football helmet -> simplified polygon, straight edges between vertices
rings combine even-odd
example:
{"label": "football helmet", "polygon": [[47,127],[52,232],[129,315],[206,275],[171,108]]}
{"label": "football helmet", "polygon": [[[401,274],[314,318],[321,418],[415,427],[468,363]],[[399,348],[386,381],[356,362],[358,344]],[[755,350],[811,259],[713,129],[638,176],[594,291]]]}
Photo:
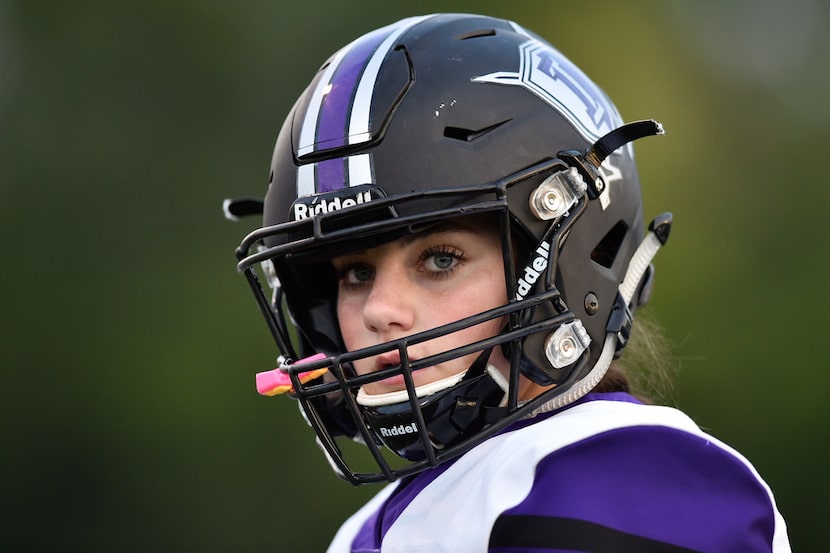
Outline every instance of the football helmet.
{"label": "football helmet", "polygon": [[[281,353],[280,367],[259,375],[261,394],[288,392],[298,403],[338,475],[355,484],[401,478],[458,456],[519,419],[570,404],[595,387],[626,343],[636,308],[647,299],[652,275],[651,258],[668,237],[670,214],[659,216],[646,233],[632,140],[663,132],[659,124],[650,120],[625,124],[609,99],[588,77],[551,45],[513,22],[478,15],[437,14],[405,19],[357,38],[326,61],[290,111],[276,141],[266,199],[228,201],[226,211],[233,216],[263,210],[263,226],[249,234],[237,249],[238,268],[246,276]],[[428,331],[351,352],[344,346],[337,320],[337,279],[330,258],[394,240],[440,221],[469,215],[489,215],[500,230],[508,302],[504,305]],[[508,321],[498,336],[410,362],[407,348],[497,318]],[[463,375],[428,386],[416,387],[411,374],[419,369],[475,352],[477,359]],[[390,401],[373,401],[360,392],[363,384],[402,374],[407,389]],[[397,350],[401,363],[370,375],[356,375],[353,361]],[[540,396],[522,403],[517,392],[521,375],[546,388]],[[493,348],[501,348],[512,367],[506,376],[486,363]],[[347,453],[351,439],[364,446]]]}

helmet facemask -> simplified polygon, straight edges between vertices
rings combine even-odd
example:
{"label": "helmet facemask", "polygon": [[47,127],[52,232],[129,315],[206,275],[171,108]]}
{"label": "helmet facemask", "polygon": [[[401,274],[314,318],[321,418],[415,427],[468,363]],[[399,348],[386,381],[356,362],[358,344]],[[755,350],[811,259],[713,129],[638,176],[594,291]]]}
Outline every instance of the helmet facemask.
{"label": "helmet facemask", "polygon": [[[592,368],[588,358],[598,358],[603,344],[593,344],[557,287],[558,255],[591,200],[582,175],[562,159],[553,159],[491,184],[459,189],[433,189],[430,194],[380,198],[370,203],[254,231],[240,247],[240,268],[248,277],[273,330],[296,325],[298,338],[280,348],[287,358],[301,359],[312,353],[324,353],[323,359],[304,363],[285,363],[282,368],[292,380],[292,391],[338,474],[355,483],[397,479],[460,454],[556,397],[563,396]],[[472,214],[494,218],[499,226],[508,303],[443,326],[355,351],[347,352],[336,323],[336,275],[328,259],[335,252],[369,244],[380,244],[444,220]],[[521,224],[510,198],[529,198],[528,190],[545,190],[553,180],[572,195],[567,206],[557,206],[548,219],[537,216],[545,230],[538,239]],[[464,345],[412,362],[408,357],[409,348],[496,319],[505,320],[504,331],[479,342]],[[445,387],[425,393],[416,386],[412,375],[421,368],[475,353],[478,359],[467,371]],[[361,386],[400,374],[406,388],[394,402],[361,401]],[[380,471],[356,472],[338,441],[342,436],[367,445]],[[375,373],[358,376],[352,367],[356,361],[397,350],[401,363]],[[260,262],[273,263],[278,279],[270,279],[292,291],[283,301],[279,293],[268,299],[254,270]],[[520,402],[518,391],[521,376],[553,387],[530,401]],[[492,348],[501,348],[510,363],[509,374],[503,375],[486,363]],[[315,368],[327,368],[327,374],[306,383],[299,377]],[[541,341],[544,364],[538,362],[540,352],[529,358],[527,344]],[[382,451],[384,445],[406,460],[401,466]]]}

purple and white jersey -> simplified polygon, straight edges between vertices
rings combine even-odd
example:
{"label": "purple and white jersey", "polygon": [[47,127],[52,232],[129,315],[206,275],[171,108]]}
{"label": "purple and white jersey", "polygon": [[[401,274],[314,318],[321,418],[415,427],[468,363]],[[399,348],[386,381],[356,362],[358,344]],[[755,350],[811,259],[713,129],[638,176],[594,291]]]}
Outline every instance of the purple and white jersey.
{"label": "purple and white jersey", "polygon": [[488,552],[515,553],[591,551],[596,552],[790,552],[787,531],[769,488],[744,456],[700,430],[688,416],[670,407],[643,405],[624,393],[592,394],[564,410],[517,423],[454,461],[388,486],[343,525],[328,549],[329,553],[412,552]]}

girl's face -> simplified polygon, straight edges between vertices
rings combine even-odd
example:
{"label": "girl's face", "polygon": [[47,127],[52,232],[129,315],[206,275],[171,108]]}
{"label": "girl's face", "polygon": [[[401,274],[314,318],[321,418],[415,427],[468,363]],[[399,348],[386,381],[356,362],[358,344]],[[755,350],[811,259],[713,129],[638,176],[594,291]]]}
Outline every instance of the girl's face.
{"label": "girl's face", "polygon": [[[479,219],[462,218],[440,224],[422,233],[411,235],[383,245],[337,257],[332,261],[339,278],[337,308],[340,329],[347,349],[352,351],[428,330],[507,303],[503,259],[497,224],[486,224]],[[496,319],[461,331],[411,346],[407,353],[413,361],[498,334],[505,324],[504,319]],[[458,374],[468,369],[480,352],[471,354],[413,372],[414,384],[419,386]],[[356,373],[363,375],[400,363],[399,352],[393,351],[354,362]],[[403,376],[398,375],[364,386],[364,392],[373,395],[399,391],[405,388]],[[494,347],[489,361],[506,374],[508,365],[499,347]]]}

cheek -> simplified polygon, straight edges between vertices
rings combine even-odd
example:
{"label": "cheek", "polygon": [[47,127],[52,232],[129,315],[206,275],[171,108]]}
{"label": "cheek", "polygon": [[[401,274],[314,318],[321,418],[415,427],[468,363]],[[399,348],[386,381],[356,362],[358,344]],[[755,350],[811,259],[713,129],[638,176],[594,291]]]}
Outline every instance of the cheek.
{"label": "cheek", "polygon": [[[475,279],[471,279],[457,291],[458,297],[459,309],[466,309],[471,314],[507,304],[507,292],[503,272],[499,270],[488,270],[477,273]],[[492,267],[493,263],[487,266]]]}
{"label": "cheek", "polygon": [[[502,306],[507,304],[507,294],[504,277],[502,271],[480,272],[474,280],[469,280],[462,286],[436,298],[430,309],[440,318],[441,324],[449,323],[493,308]],[[494,320],[470,329],[480,335],[492,335],[500,331],[504,322],[500,320]]]}
{"label": "cheek", "polygon": [[356,337],[360,327],[361,323],[359,307],[354,302],[338,300],[337,305],[337,314],[340,331],[347,349],[352,349]]}

